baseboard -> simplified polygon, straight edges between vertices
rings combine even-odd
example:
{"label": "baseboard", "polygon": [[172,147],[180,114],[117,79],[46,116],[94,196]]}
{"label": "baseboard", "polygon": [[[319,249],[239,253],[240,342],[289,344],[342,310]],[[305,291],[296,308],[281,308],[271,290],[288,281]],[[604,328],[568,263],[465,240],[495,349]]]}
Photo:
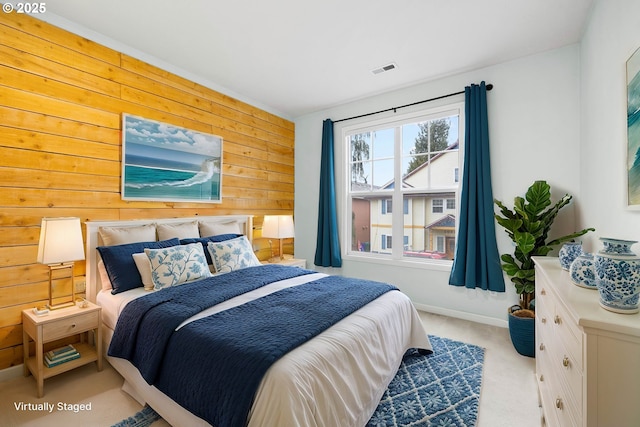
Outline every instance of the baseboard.
{"label": "baseboard", "polygon": [[12,379],[19,378],[17,377],[23,376],[23,364],[19,364],[21,365],[18,365],[7,368],[0,370],[0,382],[6,381]]}
{"label": "baseboard", "polygon": [[430,313],[442,315],[446,316],[470,321],[504,328],[508,328],[508,321],[471,313],[448,309],[440,307],[416,303],[413,303],[416,309]]}

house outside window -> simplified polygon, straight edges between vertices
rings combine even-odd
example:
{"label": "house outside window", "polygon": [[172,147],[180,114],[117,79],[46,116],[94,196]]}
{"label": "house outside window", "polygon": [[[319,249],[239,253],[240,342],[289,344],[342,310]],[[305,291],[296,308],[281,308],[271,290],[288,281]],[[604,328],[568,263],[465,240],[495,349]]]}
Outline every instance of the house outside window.
{"label": "house outside window", "polygon": [[[457,217],[456,202],[459,192],[458,176],[450,172],[461,168],[460,141],[463,134],[463,104],[455,104],[437,109],[390,118],[344,128],[342,135],[345,142],[346,171],[345,181],[347,185],[344,218],[350,232],[346,237],[348,255],[382,257],[394,260],[452,260],[454,255]],[[391,208],[395,206],[402,206],[402,210]]]}

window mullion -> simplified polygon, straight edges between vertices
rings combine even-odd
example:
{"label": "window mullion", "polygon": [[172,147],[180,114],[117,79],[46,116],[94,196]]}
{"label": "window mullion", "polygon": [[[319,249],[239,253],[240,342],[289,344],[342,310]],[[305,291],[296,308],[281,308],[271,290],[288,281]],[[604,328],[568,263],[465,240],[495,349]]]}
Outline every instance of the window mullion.
{"label": "window mullion", "polygon": [[403,185],[402,180],[402,133],[401,126],[394,127],[394,179],[393,202],[394,208],[392,218],[392,234],[393,238],[392,257],[399,259],[402,257],[404,245],[403,242],[403,230],[404,226],[403,221],[403,199],[402,189]]}

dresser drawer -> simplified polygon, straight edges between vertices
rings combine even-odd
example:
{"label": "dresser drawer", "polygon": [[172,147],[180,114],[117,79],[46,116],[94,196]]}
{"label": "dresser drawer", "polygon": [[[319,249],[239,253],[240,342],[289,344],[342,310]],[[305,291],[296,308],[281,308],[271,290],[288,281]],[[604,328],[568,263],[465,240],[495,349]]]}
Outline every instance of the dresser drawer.
{"label": "dresser drawer", "polygon": [[539,350],[536,355],[538,366],[537,374],[538,384],[541,395],[546,424],[549,426],[566,427],[579,425],[581,402],[574,394],[568,385],[566,375],[562,372],[560,367],[554,361],[556,357],[549,347],[545,347],[543,350]]}
{"label": "dresser drawer", "polygon": [[52,341],[61,338],[67,337],[74,334],[84,332],[88,330],[97,328],[99,323],[99,311],[94,311],[88,313],[76,316],[64,318],[42,325],[43,338],[44,342]]}
{"label": "dresser drawer", "polygon": [[582,355],[583,351],[583,336],[573,321],[560,304],[556,304],[552,320],[554,333],[558,342],[563,344],[568,355],[572,358],[577,369],[582,371],[583,367],[583,359]]}
{"label": "dresser drawer", "polygon": [[554,346],[548,350],[549,361],[560,383],[565,391],[565,402],[570,400],[575,412],[581,413],[582,408],[583,386],[583,372],[579,367],[577,362],[563,344],[562,342],[556,342]]}

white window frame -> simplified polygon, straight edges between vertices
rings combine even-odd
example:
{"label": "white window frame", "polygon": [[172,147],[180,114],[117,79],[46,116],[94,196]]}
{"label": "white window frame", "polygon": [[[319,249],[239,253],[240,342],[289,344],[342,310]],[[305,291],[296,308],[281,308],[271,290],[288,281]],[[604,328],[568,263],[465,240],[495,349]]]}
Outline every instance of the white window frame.
{"label": "white window frame", "polygon": [[[336,133],[340,135],[339,143],[341,144],[340,156],[339,197],[339,212],[341,227],[341,240],[343,259],[350,260],[371,261],[377,263],[449,271],[453,260],[419,259],[403,256],[404,241],[403,224],[404,209],[395,209],[392,215],[392,235],[403,240],[392,244],[392,255],[353,251],[350,246],[351,238],[351,218],[352,208],[350,168],[350,145],[347,141],[347,136],[355,133],[373,131],[413,123],[417,120],[428,120],[432,118],[454,114],[458,114],[458,127],[459,153],[457,170],[462,174],[463,170],[465,128],[464,102],[459,101],[440,106],[402,115],[396,114],[394,116],[356,124],[340,126]],[[395,182],[401,182],[401,166],[402,156],[401,147],[397,147],[395,155],[396,167],[396,173]],[[403,196],[412,193],[409,191],[394,191],[392,197],[392,205],[403,206]],[[457,200],[461,190],[461,180],[457,180],[455,190]],[[456,234],[459,227],[458,201],[456,201]],[[417,189],[416,193],[424,192]]]}

